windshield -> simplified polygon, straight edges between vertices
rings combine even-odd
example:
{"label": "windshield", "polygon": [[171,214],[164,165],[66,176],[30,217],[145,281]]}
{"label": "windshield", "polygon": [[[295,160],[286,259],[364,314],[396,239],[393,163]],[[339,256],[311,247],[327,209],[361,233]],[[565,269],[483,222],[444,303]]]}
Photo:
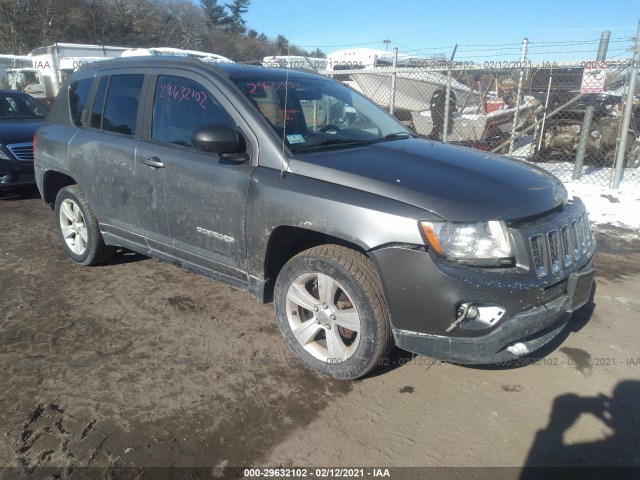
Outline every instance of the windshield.
{"label": "windshield", "polygon": [[47,108],[31,97],[25,94],[5,92],[0,94],[0,120],[29,119],[46,119],[48,112]]}
{"label": "windshield", "polygon": [[344,148],[377,142],[405,138],[412,135],[402,124],[365,98],[335,81],[322,78],[292,76],[287,80],[284,74],[277,80],[271,74],[267,78],[233,79],[241,90],[259,110],[279,136],[294,153],[308,153],[326,148]]}

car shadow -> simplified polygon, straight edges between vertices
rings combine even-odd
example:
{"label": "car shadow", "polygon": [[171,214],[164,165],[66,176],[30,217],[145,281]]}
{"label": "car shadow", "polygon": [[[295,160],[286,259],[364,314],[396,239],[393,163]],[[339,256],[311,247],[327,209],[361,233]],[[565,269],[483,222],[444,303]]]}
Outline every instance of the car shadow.
{"label": "car shadow", "polygon": [[114,266],[121,265],[138,262],[146,260],[150,260],[151,258],[133,251],[123,248],[118,248],[115,254],[108,260],[100,264],[99,266]]}
{"label": "car shadow", "polygon": [[427,369],[434,364],[441,363],[440,361],[429,357],[409,352],[398,347],[394,347],[388,355],[388,356],[379,361],[379,365],[370,372],[358,380],[370,379],[382,375],[384,375],[398,368],[411,364],[417,364],[425,366]]}
{"label": "car shadow", "polygon": [[5,201],[16,201],[25,200],[36,199],[40,198],[40,193],[35,185],[29,185],[27,186],[21,186],[6,188],[4,187],[0,188],[0,200]]}

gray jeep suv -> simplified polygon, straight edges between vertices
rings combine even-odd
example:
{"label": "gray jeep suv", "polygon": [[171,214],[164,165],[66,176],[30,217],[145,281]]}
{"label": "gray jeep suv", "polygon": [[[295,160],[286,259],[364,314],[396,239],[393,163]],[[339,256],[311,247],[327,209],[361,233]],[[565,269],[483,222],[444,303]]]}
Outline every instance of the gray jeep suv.
{"label": "gray jeep suv", "polygon": [[96,63],[74,74],[56,100],[46,124],[37,131],[36,178],[43,200],[54,208],[57,229],[63,249],[77,264],[92,265],[108,259],[117,245],[194,271],[248,292],[262,302],[274,300],[277,322],[289,346],[307,366],[338,379],[360,378],[382,362],[392,346],[454,362],[479,364],[509,361],[541,347],[560,332],[574,311],[588,301],[594,274],[592,263],[595,247],[584,206],[577,198],[569,202],[562,182],[535,166],[490,154],[421,139],[361,95],[334,80],[310,73],[226,64],[212,65],[186,58],[129,58]]}

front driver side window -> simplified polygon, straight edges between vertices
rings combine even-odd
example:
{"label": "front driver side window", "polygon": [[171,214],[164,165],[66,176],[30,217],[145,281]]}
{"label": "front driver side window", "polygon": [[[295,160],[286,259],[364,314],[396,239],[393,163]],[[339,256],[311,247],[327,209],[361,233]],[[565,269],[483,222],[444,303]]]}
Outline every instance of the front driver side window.
{"label": "front driver side window", "polygon": [[231,117],[206,88],[197,82],[184,77],[160,75],[158,78],[155,90],[153,110],[152,137],[155,140],[193,148],[191,140],[192,134],[195,129],[203,125],[217,123],[226,124],[235,128],[236,124]]}

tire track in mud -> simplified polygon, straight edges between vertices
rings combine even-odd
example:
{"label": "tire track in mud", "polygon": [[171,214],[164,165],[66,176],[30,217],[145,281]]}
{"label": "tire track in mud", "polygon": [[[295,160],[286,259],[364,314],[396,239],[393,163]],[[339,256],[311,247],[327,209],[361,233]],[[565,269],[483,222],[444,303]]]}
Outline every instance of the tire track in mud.
{"label": "tire track in mud", "polygon": [[19,435],[14,444],[15,448],[15,456],[11,466],[22,467],[23,472],[29,474],[36,473],[44,467],[56,466],[64,473],[65,477],[70,477],[77,468],[85,466],[100,454],[103,446],[108,436],[96,429],[96,420],[92,418],[88,421],[70,414],[58,405],[51,403],[38,403],[33,409],[25,422]]}

